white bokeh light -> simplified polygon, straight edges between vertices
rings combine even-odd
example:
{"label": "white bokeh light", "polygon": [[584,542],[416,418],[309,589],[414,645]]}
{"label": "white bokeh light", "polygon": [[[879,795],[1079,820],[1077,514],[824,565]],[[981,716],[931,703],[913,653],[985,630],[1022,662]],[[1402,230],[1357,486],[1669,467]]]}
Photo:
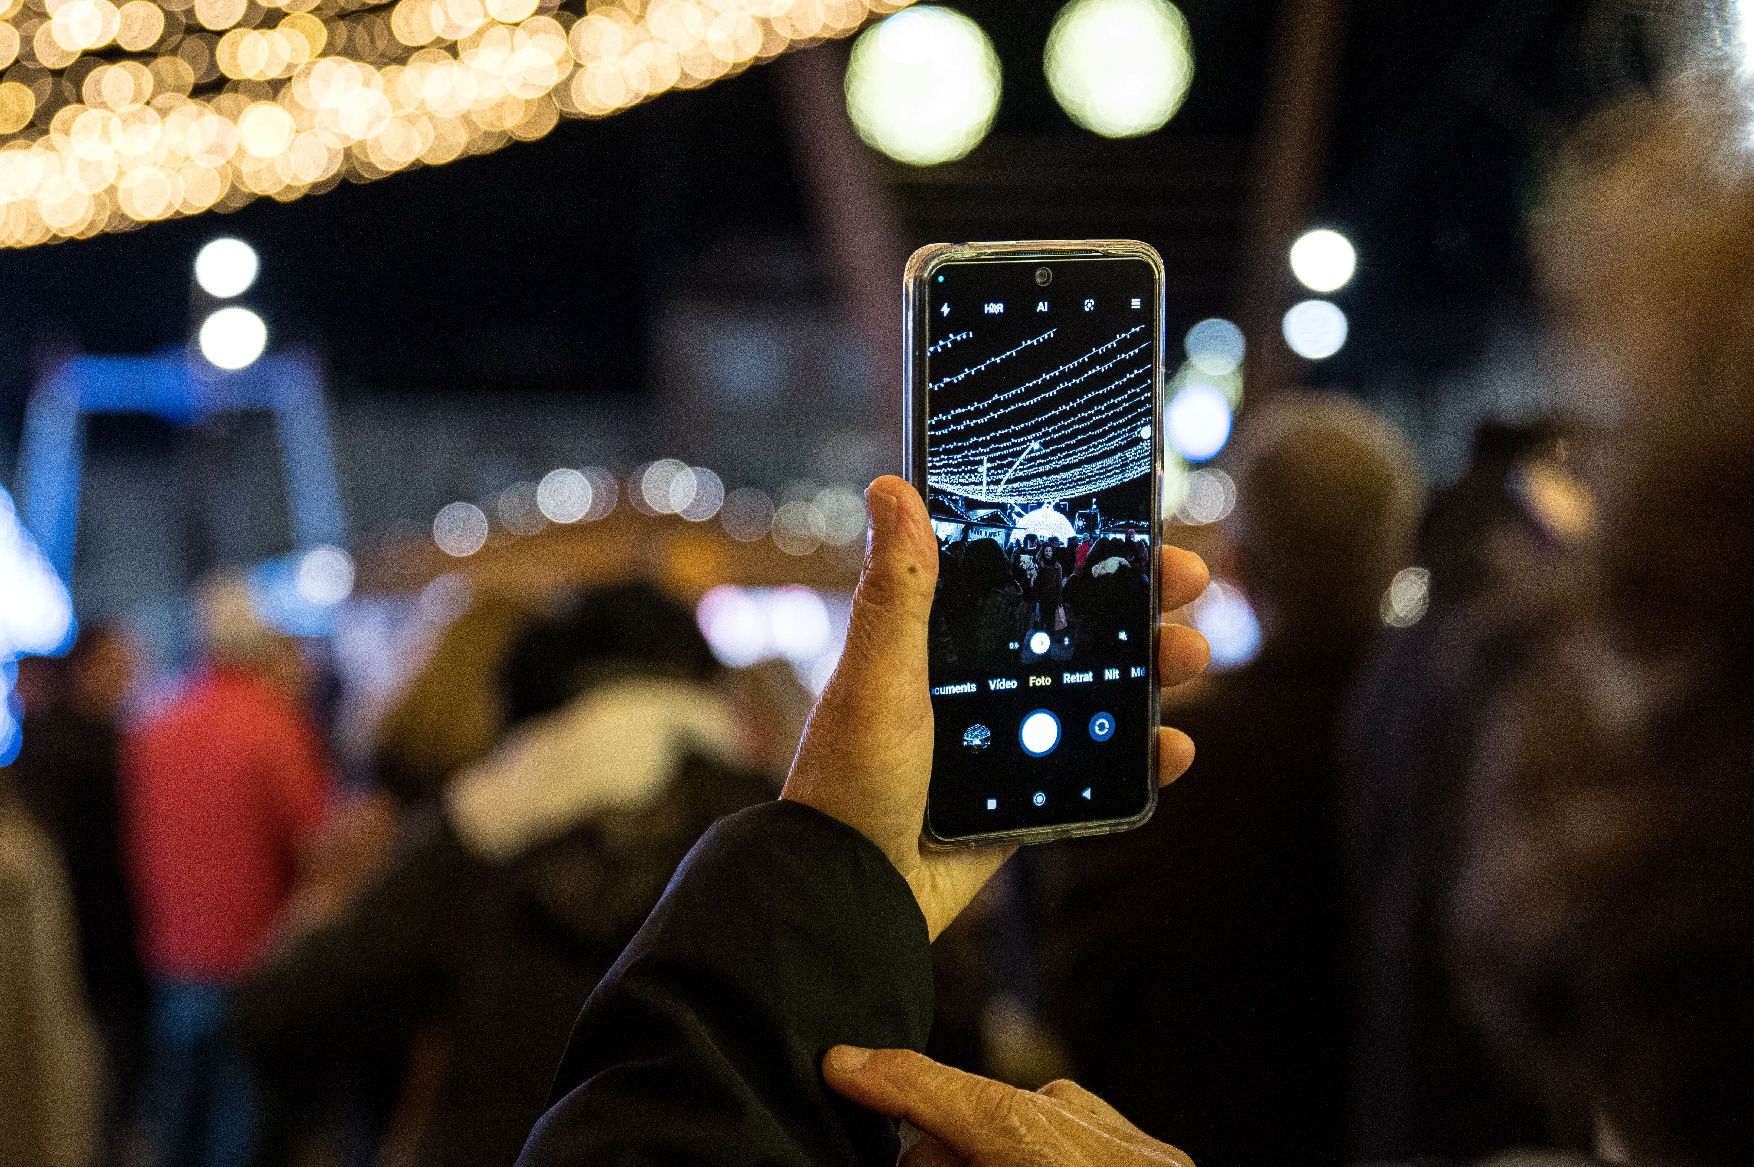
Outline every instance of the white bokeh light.
{"label": "white bokeh light", "polygon": [[780,656],[794,662],[806,661],[824,651],[832,637],[832,624],[828,610],[821,596],[810,588],[794,586],[779,588],[770,594],[767,607],[769,641]]}
{"label": "white bokeh light", "polygon": [[1045,72],[1055,98],[1073,121],[1098,135],[1115,138],[1140,136],[1161,128],[1181,107],[1193,79],[1194,65],[1189,28],[1180,11],[1167,0],[1072,0],[1057,17],[1045,45]]}
{"label": "white bokeh light", "polygon": [[209,363],[222,370],[235,371],[247,367],[261,357],[267,345],[267,328],[260,316],[246,308],[233,306],[220,309],[208,316],[201,326],[198,335],[198,346],[203,356]]}
{"label": "white bokeh light", "polygon": [[1333,356],[1344,347],[1349,333],[1349,323],[1345,313],[1336,305],[1326,300],[1307,300],[1296,305],[1288,311],[1283,321],[1283,333],[1288,346],[1298,355],[1310,360],[1322,360]]}
{"label": "white bokeh light", "polygon": [[1242,591],[1224,580],[1214,579],[1203,594],[1189,607],[1190,622],[1207,638],[1212,666],[1216,671],[1237,667],[1250,661],[1261,650],[1262,630],[1258,617]]}
{"label": "white bokeh light", "polygon": [[772,528],[776,510],[771,497],[758,488],[744,487],[730,492],[721,509],[720,520],[728,536],[740,542],[753,542],[767,537]]}
{"label": "white bokeh light", "polygon": [[705,522],[718,514],[725,500],[725,489],[723,481],[717,473],[705,467],[693,467],[693,488],[691,499],[676,512],[689,522]]}
{"label": "white bokeh light", "polygon": [[762,604],[746,590],[730,585],[720,585],[711,589],[702,597],[697,608],[697,622],[716,658],[725,666],[735,668],[747,667],[769,657],[767,616]]}
{"label": "white bokeh light", "polygon": [[259,259],[255,250],[248,244],[236,238],[224,237],[209,241],[197,255],[194,267],[197,284],[208,294],[219,299],[227,299],[241,294],[253,286],[259,272]]}
{"label": "white bokeh light", "polygon": [[858,133],[868,144],[899,161],[922,167],[962,158],[985,138],[997,109],[1001,87],[999,59],[984,31],[972,19],[948,7],[922,5],[896,13],[861,34],[853,46],[845,79],[848,113]]}
{"label": "white bokeh light", "polygon": [[1356,270],[1357,256],[1353,244],[1343,235],[1333,230],[1324,228],[1306,232],[1291,247],[1289,259],[1293,274],[1310,291],[1323,294],[1333,293],[1349,284]]}
{"label": "white bokeh light", "polygon": [[71,599],[65,586],[18,519],[9,495],[0,487],[0,665],[21,654],[48,654],[58,652],[68,644],[75,628]]}
{"label": "white bokeh light", "polygon": [[866,532],[867,518],[863,496],[851,487],[838,486],[824,489],[814,497],[814,505],[822,520],[824,541],[834,546],[845,546],[860,540]]}
{"label": "white bokeh light", "polygon": [[1204,462],[1217,455],[1228,441],[1232,427],[1233,411],[1229,401],[1222,391],[1212,385],[1196,382],[1182,388],[1171,401],[1167,413],[1167,429],[1171,444],[1181,456],[1191,462]]}
{"label": "white bokeh light", "polygon": [[582,520],[592,509],[595,491],[590,478],[578,469],[560,468],[549,472],[538,483],[536,491],[536,504],[545,518],[557,524],[571,524]]}
{"label": "white bokeh light", "polygon": [[1246,342],[1241,329],[1234,323],[1224,318],[1210,318],[1194,325],[1185,336],[1185,348],[1189,361],[1200,373],[1213,377],[1225,377],[1240,367],[1246,354]]}
{"label": "white bokeh light", "polygon": [[438,512],[433,522],[433,534],[436,543],[443,552],[454,557],[466,557],[479,551],[486,544],[490,530],[487,516],[481,508],[469,502],[459,501],[447,505]]}
{"label": "white bokeh light", "polygon": [[1227,517],[1235,506],[1237,492],[1234,480],[1223,471],[1215,468],[1200,468],[1189,474],[1183,499],[1175,514],[1178,519],[1188,525],[1206,525],[1220,521]]}
{"label": "white bokeh light", "polygon": [[1410,627],[1422,620],[1429,607],[1430,571],[1422,567],[1412,566],[1398,571],[1383,595],[1381,603],[1381,618],[1385,625],[1397,628]]}
{"label": "white bokeh light", "polygon": [[300,596],[310,603],[322,606],[336,605],[347,599],[353,591],[356,575],[353,559],[344,549],[330,545],[319,545],[304,553],[299,559],[295,575],[295,586]]}

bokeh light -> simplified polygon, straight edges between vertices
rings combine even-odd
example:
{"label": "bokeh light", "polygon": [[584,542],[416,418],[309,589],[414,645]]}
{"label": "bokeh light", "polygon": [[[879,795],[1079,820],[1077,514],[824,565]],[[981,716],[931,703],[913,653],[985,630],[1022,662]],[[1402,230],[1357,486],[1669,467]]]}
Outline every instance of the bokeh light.
{"label": "bokeh light", "polygon": [[1311,291],[1322,294],[1332,293],[1346,286],[1355,274],[1357,256],[1353,245],[1345,236],[1334,230],[1324,228],[1306,232],[1292,245],[1289,258],[1291,269],[1298,280]]}
{"label": "bokeh light", "polygon": [[1211,668],[1221,671],[1248,663],[1259,652],[1263,631],[1256,613],[1241,590],[1224,580],[1214,578],[1206,591],[1190,606],[1189,618],[1194,627],[1206,637],[1211,651]]}
{"label": "bokeh light", "polygon": [[473,503],[459,501],[448,504],[439,511],[433,522],[433,536],[436,544],[446,554],[460,558],[470,556],[481,550],[488,540],[490,528],[486,513]]}
{"label": "bokeh light", "polygon": [[1323,360],[1337,354],[1345,345],[1349,332],[1349,323],[1345,314],[1337,305],[1325,300],[1306,300],[1292,307],[1283,319],[1283,333],[1288,346],[1298,355],[1310,360]]}
{"label": "bokeh light", "polygon": [[815,552],[823,543],[824,527],[821,513],[812,502],[794,500],[783,503],[775,512],[771,537],[776,546],[789,555],[804,556]]}
{"label": "bokeh light", "polygon": [[620,498],[620,482],[613,473],[602,467],[588,466],[580,470],[591,486],[591,499],[590,506],[582,517],[582,521],[593,522],[605,518],[615,510]]}
{"label": "bokeh light", "polygon": [[1422,567],[1412,566],[1401,569],[1394,577],[1381,600],[1381,617],[1384,624],[1396,628],[1406,628],[1417,624],[1426,614],[1429,604],[1430,571]]}
{"label": "bokeh light", "polygon": [[999,58],[984,31],[969,17],[941,5],[922,5],[901,11],[862,33],[853,46],[845,81],[848,111],[856,130],[867,143],[898,161],[922,167],[954,160],[972,151],[986,136],[997,110],[1001,89]]}
{"label": "bokeh light", "polygon": [[719,585],[706,592],[697,605],[697,622],[706,641],[721,665],[732,668],[748,667],[770,657],[767,617],[762,604],[748,590],[730,585]]}
{"label": "bokeh light", "polygon": [[1189,362],[1201,373],[1213,377],[1224,377],[1234,372],[1241,366],[1246,354],[1246,342],[1242,330],[1234,323],[1224,318],[1210,318],[1195,324],[1187,333],[1184,344]]}
{"label": "bokeh light", "polygon": [[822,537],[824,542],[836,546],[844,546],[860,540],[866,532],[867,516],[862,494],[849,486],[828,487],[817,494],[813,501],[822,521]]}
{"label": "bokeh light", "polygon": [[264,353],[267,342],[267,328],[261,317],[247,308],[234,306],[219,309],[207,317],[198,331],[198,347],[204,358],[217,368],[229,371],[240,370],[254,363]]}
{"label": "bokeh light", "polygon": [[721,524],[728,535],[739,542],[753,542],[766,538],[772,530],[775,511],[773,500],[766,492],[756,488],[745,487],[734,490],[726,497],[720,513]]}
{"label": "bokeh light", "polygon": [[1179,520],[1188,525],[1206,525],[1222,521],[1234,508],[1237,492],[1234,480],[1223,471],[1215,468],[1201,468],[1189,473],[1183,498],[1175,514]]}
{"label": "bokeh light", "polygon": [[352,593],[355,581],[355,566],[351,557],[344,549],[331,545],[319,545],[304,553],[298,560],[295,576],[295,587],[300,597],[312,604],[323,606],[333,606],[347,599]]}
{"label": "bokeh light", "polygon": [[288,201],[349,181],[371,181],[417,166],[438,165],[544,136],[564,117],[602,118],[675,89],[698,88],[777,56],[794,45],[851,35],[869,18],[905,7],[908,0],[689,0],[586,5],[582,16],[546,0],[407,0],[313,8],[311,0],[264,4],[249,0],[32,0],[0,0],[0,235],[0,247],[25,247],[214,210],[231,211],[263,196]]}
{"label": "bokeh light", "polygon": [[1060,12],[1049,34],[1045,52],[1045,72],[1054,97],[1075,123],[1099,135],[1121,139],[1151,133],[1166,124],[1182,105],[1193,79],[1194,66],[1190,30],[1180,11],[1167,0],[1073,0]]}
{"label": "bokeh light", "polygon": [[677,513],[683,518],[691,522],[703,522],[711,519],[718,514],[725,499],[725,489],[721,477],[709,468],[691,467],[692,490],[690,499],[678,509]]}
{"label": "bokeh light", "polygon": [[1204,462],[1217,455],[1228,441],[1232,426],[1233,414],[1228,398],[1216,387],[1195,381],[1180,389],[1170,403],[1167,414],[1167,429],[1171,444],[1181,456],[1191,462]]}
{"label": "bokeh light", "polygon": [[809,588],[798,586],[778,588],[770,594],[767,606],[769,640],[779,655],[795,663],[807,661],[822,652],[828,645],[833,632],[828,610],[821,596]]}
{"label": "bokeh light", "polygon": [[259,271],[259,259],[255,250],[248,244],[236,238],[222,237],[208,242],[197,255],[194,268],[197,284],[208,294],[219,299],[227,299],[242,294],[254,284]]}
{"label": "bokeh light", "polygon": [[20,522],[9,494],[0,486],[0,667],[18,655],[57,654],[71,642],[75,626],[70,596],[58,575]]}
{"label": "bokeh light", "polygon": [[595,492],[591,480],[581,471],[569,468],[560,468],[551,471],[543,477],[537,485],[536,502],[541,514],[550,521],[559,524],[579,523],[591,511]]}
{"label": "bokeh light", "polygon": [[517,535],[532,535],[541,531],[548,523],[538,501],[538,483],[525,481],[513,484],[503,489],[495,500],[495,510],[501,524],[510,532]]}

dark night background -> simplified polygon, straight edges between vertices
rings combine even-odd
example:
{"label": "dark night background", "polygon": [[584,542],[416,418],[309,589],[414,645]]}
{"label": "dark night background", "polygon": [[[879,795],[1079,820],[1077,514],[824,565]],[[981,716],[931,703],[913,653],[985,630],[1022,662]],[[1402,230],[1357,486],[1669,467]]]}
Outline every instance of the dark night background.
{"label": "dark night background", "polygon": [[[543,141],[286,204],[263,199],[230,216],[208,215],[95,239],[0,253],[0,469],[14,482],[14,449],[34,361],[53,351],[143,352],[180,342],[189,329],[189,267],[196,249],[217,233],[238,234],[260,250],[263,275],[245,299],[268,319],[272,345],[308,344],[326,360],[352,536],[367,540],[414,534],[449,497],[481,497],[569,458],[619,464],[670,452],[724,466],[728,476],[771,486],[795,477],[851,480],[886,469],[887,396],[844,332],[786,105],[783,61],[693,93],[676,93],[602,122],[566,121]],[[1525,227],[1554,148],[1586,112],[1640,84],[1661,65],[1675,29],[1708,27],[1701,4],[1656,6],[1624,0],[1522,0],[1466,5],[1363,0],[1345,7],[1331,134],[1313,220],[1346,230],[1362,256],[1358,278],[1337,297],[1353,323],[1347,349],[1303,378],[1364,394],[1409,430],[1437,478],[1451,472],[1479,417],[1538,409],[1542,393],[1530,333]],[[1104,141],[1075,127],[1050,98],[1039,57],[1057,3],[971,0],[958,6],[986,27],[1004,63],[1005,90],[993,134],[964,161],[918,171],[870,155],[903,249],[938,239],[1133,236],[1154,243],[1170,264],[1170,328],[1246,308],[1239,259],[1250,175],[1264,165],[1257,142],[1281,16],[1278,4],[1187,0],[1197,71],[1188,102],[1165,129],[1137,141]],[[98,540],[108,524],[91,495],[112,465],[136,466],[143,482],[175,472],[166,427],[149,419],[111,418],[94,423],[85,528]],[[279,518],[264,517],[222,558],[258,555],[284,542]],[[701,412],[679,364],[720,385],[717,406]],[[814,362],[779,373],[810,335]],[[743,322],[711,336],[697,324],[733,316]],[[845,44],[807,50],[832,55],[837,79]]]}

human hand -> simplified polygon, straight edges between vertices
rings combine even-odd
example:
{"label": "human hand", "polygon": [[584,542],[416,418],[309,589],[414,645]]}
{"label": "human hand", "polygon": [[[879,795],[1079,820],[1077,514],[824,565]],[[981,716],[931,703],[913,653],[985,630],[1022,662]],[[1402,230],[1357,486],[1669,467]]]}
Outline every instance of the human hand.
{"label": "human hand", "polygon": [[[855,596],[845,652],[810,720],[782,794],[854,827],[884,851],[911,887],[934,939],[973,898],[1016,848],[996,847],[962,850],[925,850],[921,843],[933,749],[933,719],[928,683],[927,632],[937,573],[938,547],[924,503],[911,485],[896,476],[878,478],[865,493],[871,520],[866,560]],[[1160,632],[1159,675],[1165,687],[1185,683],[1204,670],[1209,654],[1204,637],[1189,627],[1165,624]],[[1163,611],[1167,613],[1194,600],[1208,585],[1207,568],[1196,554],[1165,547],[1159,560]],[[1177,729],[1163,728],[1159,737],[1160,783],[1167,784],[1185,772],[1194,757],[1193,742]]]}
{"label": "human hand", "polygon": [[948,1067],[910,1050],[869,1050],[837,1045],[824,1057],[823,1070],[828,1084],[841,1095],[879,1113],[911,1123],[923,1136],[900,1158],[901,1167],[959,1167],[1192,1167],[1192,1160],[1180,1150],[1150,1138],[1094,1094],[1067,1080],[1054,1081],[1033,1093]]}

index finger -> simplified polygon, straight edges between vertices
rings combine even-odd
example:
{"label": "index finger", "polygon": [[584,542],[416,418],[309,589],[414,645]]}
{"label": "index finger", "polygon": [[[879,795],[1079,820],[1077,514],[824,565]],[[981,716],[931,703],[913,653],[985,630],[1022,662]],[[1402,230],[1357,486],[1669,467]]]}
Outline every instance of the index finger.
{"label": "index finger", "polygon": [[1003,1156],[1015,1148],[1018,1125],[1037,1098],[1025,1091],[944,1065],[914,1051],[902,1049],[857,1050],[850,1047],[834,1047],[823,1060],[824,1078],[835,1091],[867,1108],[892,1118],[904,1119],[962,1157]]}
{"label": "index finger", "polygon": [[1209,571],[1205,562],[1197,553],[1164,544],[1159,553],[1161,601],[1162,610],[1167,613],[1183,607],[1197,599],[1206,589],[1210,581]]}

